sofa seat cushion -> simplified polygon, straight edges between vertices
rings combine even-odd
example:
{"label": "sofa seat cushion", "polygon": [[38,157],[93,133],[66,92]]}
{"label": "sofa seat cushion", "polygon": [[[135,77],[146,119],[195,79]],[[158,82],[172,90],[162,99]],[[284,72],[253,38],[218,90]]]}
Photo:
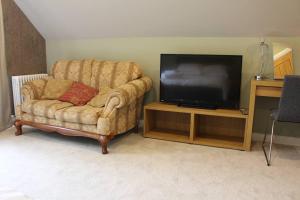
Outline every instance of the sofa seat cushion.
{"label": "sofa seat cushion", "polygon": [[85,106],[76,106],[68,107],[64,109],[58,110],[55,114],[55,118],[60,121],[76,123],[84,124],[88,124],[92,125],[97,124],[98,119],[103,109],[104,108],[98,108],[87,105],[83,105]]}
{"label": "sofa seat cushion", "polygon": [[21,119],[26,121],[30,121],[32,122],[46,124],[58,127],[61,127],[70,129],[83,131],[92,133],[96,133],[99,134],[99,132],[97,129],[97,125],[90,125],[82,124],[67,122],[63,122],[55,119],[51,119],[39,116],[37,116],[25,113],[22,113],[20,117],[17,119]]}
{"label": "sofa seat cushion", "polygon": [[58,101],[59,100],[32,100],[30,101],[24,102],[21,107],[21,110],[26,113],[38,116],[46,117],[52,119],[50,118],[55,118],[55,112],[58,110],[69,107],[73,106],[71,103]]}

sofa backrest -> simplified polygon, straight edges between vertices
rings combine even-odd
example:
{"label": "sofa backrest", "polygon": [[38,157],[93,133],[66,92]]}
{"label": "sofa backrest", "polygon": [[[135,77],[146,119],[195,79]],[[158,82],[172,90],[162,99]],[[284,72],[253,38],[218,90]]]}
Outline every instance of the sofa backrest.
{"label": "sofa backrest", "polygon": [[91,59],[87,59],[85,60],[62,60],[58,61],[53,65],[52,70],[52,75],[54,79],[66,79],[81,82],[87,85],[90,85],[91,81],[91,71],[92,67],[91,67],[93,60]]}
{"label": "sofa backrest", "polygon": [[126,62],[104,61],[95,61],[92,66],[91,85],[93,87],[97,88],[106,87],[115,88],[128,82],[137,79],[141,77],[142,73],[139,67],[136,63],[132,62]]}
{"label": "sofa backrest", "polygon": [[89,59],[83,60],[70,60],[68,61],[64,60],[58,61],[53,65],[52,70],[52,76],[56,79],[66,79],[81,82],[85,84],[99,89],[107,87],[115,88],[128,82],[139,78],[142,76],[142,72],[140,69],[139,65],[133,62],[125,61],[118,62],[114,61],[104,61]]}

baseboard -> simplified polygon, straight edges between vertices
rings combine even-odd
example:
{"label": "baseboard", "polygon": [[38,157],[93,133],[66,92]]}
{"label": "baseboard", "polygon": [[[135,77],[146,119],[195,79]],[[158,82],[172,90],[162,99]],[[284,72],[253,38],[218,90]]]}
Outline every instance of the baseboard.
{"label": "baseboard", "polygon": [[143,128],[144,126],[144,119],[140,119],[139,122],[139,127]]}
{"label": "baseboard", "polygon": [[[275,135],[274,134],[274,138],[273,142],[276,144],[279,144],[295,146],[300,146],[300,137],[283,136]],[[263,140],[264,134],[262,133],[253,133],[252,136],[252,141],[256,141],[261,142]],[[270,141],[270,135],[267,136],[267,141]]]}

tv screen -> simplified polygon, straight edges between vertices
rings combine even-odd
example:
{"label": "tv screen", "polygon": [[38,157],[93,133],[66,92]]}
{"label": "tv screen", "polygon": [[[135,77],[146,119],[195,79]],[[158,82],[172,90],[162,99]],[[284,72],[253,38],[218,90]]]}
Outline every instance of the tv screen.
{"label": "tv screen", "polygon": [[242,70],[242,56],[238,55],[197,55],[175,54],[161,54],[160,81],[160,101],[163,102],[174,103],[179,105],[188,106],[210,108],[219,108],[238,109],[240,102],[241,68]]}

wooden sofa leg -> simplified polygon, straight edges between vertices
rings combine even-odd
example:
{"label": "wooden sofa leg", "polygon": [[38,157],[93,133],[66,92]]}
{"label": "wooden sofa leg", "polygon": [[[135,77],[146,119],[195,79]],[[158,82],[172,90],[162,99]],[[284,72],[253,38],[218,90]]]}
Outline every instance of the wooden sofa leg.
{"label": "wooden sofa leg", "polygon": [[107,154],[108,152],[107,147],[109,140],[109,136],[103,135],[101,135],[99,140],[102,150],[102,154]]}
{"label": "wooden sofa leg", "polygon": [[16,128],[15,136],[16,135],[17,136],[22,135],[22,124],[21,120],[16,120],[14,124]]}

